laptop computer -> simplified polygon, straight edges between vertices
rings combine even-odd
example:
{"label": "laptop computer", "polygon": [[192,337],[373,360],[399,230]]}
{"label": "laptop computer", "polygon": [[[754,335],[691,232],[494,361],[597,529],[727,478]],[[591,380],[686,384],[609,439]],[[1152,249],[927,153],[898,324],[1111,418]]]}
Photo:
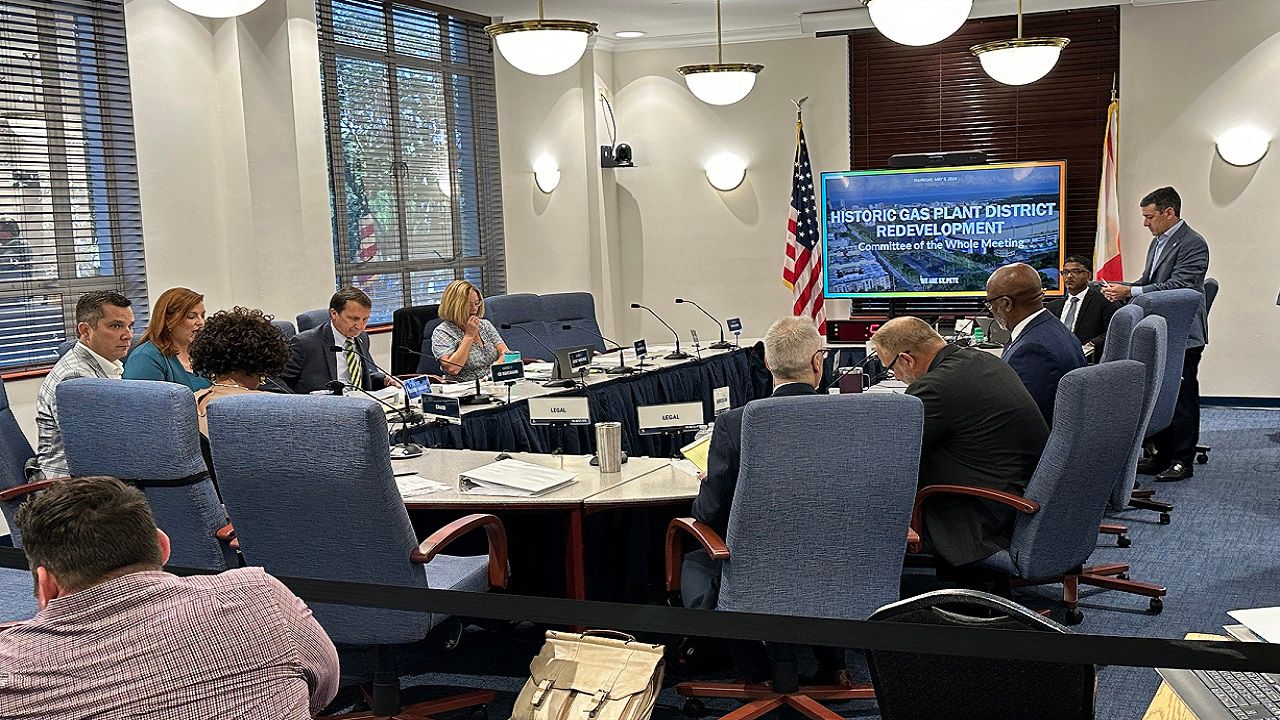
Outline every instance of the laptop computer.
{"label": "laptop computer", "polygon": [[992,317],[979,317],[975,320],[983,332],[983,341],[997,344],[1003,346],[1011,342],[1011,332],[1003,327]]}
{"label": "laptop computer", "polygon": [[1234,671],[1212,671],[1157,668],[1159,674],[1190,709],[1198,720],[1273,720],[1280,717],[1280,675],[1254,672]]}

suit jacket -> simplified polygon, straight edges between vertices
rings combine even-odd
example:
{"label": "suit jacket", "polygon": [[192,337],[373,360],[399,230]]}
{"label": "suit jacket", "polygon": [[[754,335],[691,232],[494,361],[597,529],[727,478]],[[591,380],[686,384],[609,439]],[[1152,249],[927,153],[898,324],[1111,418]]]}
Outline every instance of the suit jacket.
{"label": "suit jacket", "polygon": [[[280,377],[294,392],[303,393],[326,389],[328,383],[338,379],[336,354],[332,349],[335,345],[331,322],[325,322],[319,326],[297,334],[290,341],[292,353],[285,370]],[[362,356],[362,376],[357,383],[366,390],[372,390],[383,385],[385,376],[376,370],[369,361],[370,356],[368,335],[363,333],[355,339],[358,351]]]}
{"label": "suit jacket", "polygon": [[[1107,300],[1098,288],[1091,284],[1087,288],[1084,296],[1078,308],[1073,332],[1082,345],[1091,342],[1095,350],[1088,359],[1090,363],[1097,363],[1102,356],[1107,329],[1111,319],[1119,305]],[[1069,296],[1048,301],[1045,307],[1060,319]]]}
{"label": "suit jacket", "polygon": [[[709,450],[707,473],[692,507],[692,516],[713,528],[723,538],[726,534],[731,505],[737,482],[740,462],[742,423],[745,406],[724,412],[716,419]],[[804,383],[786,383],[776,388],[771,397],[781,397],[817,394],[814,387]]]}
{"label": "suit jacket", "polygon": [[1047,424],[1052,425],[1054,405],[1058,385],[1063,375],[1088,364],[1078,340],[1058,319],[1048,312],[1039,312],[1028,324],[1015,340],[1004,349],[1002,359],[1013,368],[1033,398]]}
{"label": "suit jacket", "polygon": [[[1021,495],[1036,466],[1048,438],[1048,429],[1036,404],[1012,368],[994,356],[977,349],[947,345],[934,359],[927,373],[911,384],[905,392],[922,400],[925,412],[919,485],[952,484],[996,489]],[[933,498],[922,507],[924,539],[938,556],[953,566],[977,562],[1009,546],[1016,511],[995,502],[968,497],[946,496]]]}
{"label": "suit jacket", "polygon": [[1207,311],[1204,296],[1204,283],[1209,262],[1209,250],[1205,239],[1184,222],[1182,227],[1168,240],[1160,257],[1152,268],[1152,258],[1157,244],[1154,237],[1148,249],[1142,275],[1133,285],[1141,287],[1143,293],[1182,288],[1191,288],[1201,293],[1200,305],[1190,331],[1187,347],[1192,348],[1206,345],[1208,340],[1207,323]]}

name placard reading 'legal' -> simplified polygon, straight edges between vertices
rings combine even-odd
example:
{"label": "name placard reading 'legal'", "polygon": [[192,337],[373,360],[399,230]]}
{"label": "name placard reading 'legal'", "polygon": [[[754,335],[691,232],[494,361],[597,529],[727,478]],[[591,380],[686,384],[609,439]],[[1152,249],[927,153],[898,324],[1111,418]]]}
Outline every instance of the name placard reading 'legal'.
{"label": "name placard reading 'legal'", "polygon": [[683,430],[697,430],[704,422],[703,402],[695,402],[667,404],[637,407],[640,434],[653,434]]}
{"label": "name placard reading 'legal'", "polygon": [[553,424],[576,425],[589,425],[591,421],[589,413],[588,401],[587,397],[536,397],[527,399],[531,425],[549,425]]}

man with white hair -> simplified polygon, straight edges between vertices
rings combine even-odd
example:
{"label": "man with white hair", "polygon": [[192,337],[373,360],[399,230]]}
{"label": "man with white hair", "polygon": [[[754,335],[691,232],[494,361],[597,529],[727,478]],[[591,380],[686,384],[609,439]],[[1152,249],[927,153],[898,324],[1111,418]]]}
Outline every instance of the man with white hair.
{"label": "man with white hair", "polygon": [[[803,317],[789,317],[775,321],[764,337],[765,363],[772,375],[774,389],[771,397],[808,396],[815,395],[823,374],[825,351],[823,339],[810,319]],[[708,469],[692,508],[693,517],[712,528],[722,537],[726,536],[731,506],[738,479],[744,408],[736,408],[725,412],[716,419],[709,450]],[[686,554],[682,568],[681,585],[682,601],[686,608],[714,609],[717,603],[720,578],[720,562],[711,559],[703,549]],[[814,654],[818,661],[818,673],[813,680],[819,684],[850,684],[844,661],[844,650],[814,647]],[[758,643],[735,643],[731,650],[737,665],[748,681],[760,681],[768,677],[769,667]]]}

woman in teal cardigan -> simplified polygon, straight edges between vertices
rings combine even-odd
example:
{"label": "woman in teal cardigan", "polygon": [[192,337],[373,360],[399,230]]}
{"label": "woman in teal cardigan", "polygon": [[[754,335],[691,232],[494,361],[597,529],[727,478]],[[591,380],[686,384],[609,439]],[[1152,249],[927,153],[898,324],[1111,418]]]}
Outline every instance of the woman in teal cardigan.
{"label": "woman in teal cardigan", "polygon": [[193,336],[204,326],[205,312],[202,295],[186,288],[176,287],[163,292],[153,305],[151,320],[140,344],[125,359],[124,379],[165,381],[187,386],[194,392],[210,387],[210,380],[192,372],[189,349]]}

